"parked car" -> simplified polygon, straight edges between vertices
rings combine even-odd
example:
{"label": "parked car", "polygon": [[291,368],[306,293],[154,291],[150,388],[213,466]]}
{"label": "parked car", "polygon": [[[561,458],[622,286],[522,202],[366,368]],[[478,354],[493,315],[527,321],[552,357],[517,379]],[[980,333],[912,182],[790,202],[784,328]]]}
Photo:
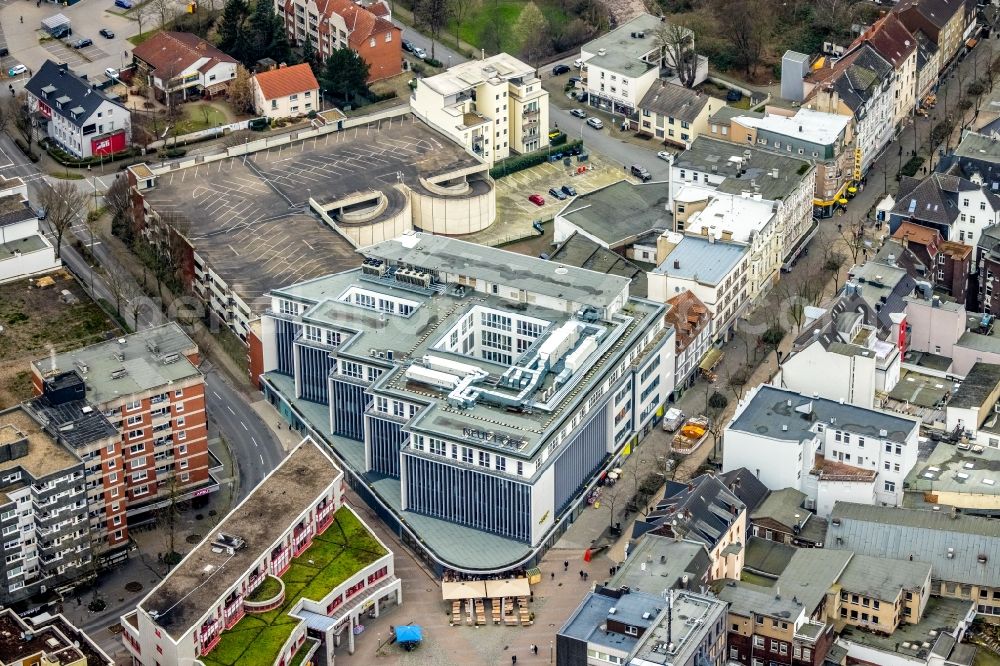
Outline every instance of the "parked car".
{"label": "parked car", "polygon": [[570,114],[575,117],[583,119],[587,117],[586,113],[583,109],[579,108],[574,108],[576,109],[571,110]]}
{"label": "parked car", "polygon": [[27,67],[22,64],[18,64],[8,69],[8,74],[10,77],[14,77],[27,71]]}
{"label": "parked car", "polygon": [[581,78],[577,77],[573,76],[575,77],[570,77],[567,81],[568,85],[574,86],[574,87],[582,83],[582,82]]}
{"label": "parked car", "polygon": [[413,45],[409,40],[402,40],[402,47],[404,51],[412,53],[415,47]]}
{"label": "parked car", "polygon": [[132,0],[115,0],[115,6],[120,8],[129,9],[133,8],[133,4]]}
{"label": "parked car", "polygon": [[568,196],[576,196],[577,192],[574,188],[568,185],[564,185],[561,187],[561,191]]}
{"label": "parked car", "polygon": [[105,73],[108,78],[114,80],[118,79],[119,72],[117,69],[109,67],[110,68],[106,68]]}
{"label": "parked car", "polygon": [[545,202],[544,198],[538,194],[533,194],[528,197],[528,199],[530,202],[538,206],[544,206]]}
{"label": "parked car", "polygon": [[9,55],[9,50],[8,48],[4,46],[5,47],[0,47],[0,57],[4,57]]}
{"label": "parked car", "polygon": [[570,72],[570,67],[564,64],[559,64],[554,66],[551,73],[555,76],[561,75]]}
{"label": "parked car", "polygon": [[564,200],[568,197],[561,190],[554,187],[549,189],[549,194],[559,200]]}
{"label": "parked car", "polygon": [[51,30],[50,31],[50,36],[55,39],[62,39],[72,35],[72,28],[68,25],[61,25]]}
{"label": "parked car", "polygon": [[726,99],[730,102],[737,102],[741,100],[743,96],[742,92],[738,90],[730,90],[727,94]]}
{"label": "parked car", "polygon": [[423,60],[427,58],[427,52],[423,48],[419,47],[414,47],[413,54],[419,59]]}
{"label": "parked car", "polygon": [[39,220],[45,220],[47,216],[47,209],[41,206],[39,206],[34,209],[34,213]]}
{"label": "parked car", "polygon": [[656,154],[658,158],[667,161],[671,160],[672,156],[670,152],[664,151],[660,151]]}
{"label": "parked car", "polygon": [[112,39],[116,36],[112,30],[106,28],[102,28],[98,31],[100,35],[108,39]]}
{"label": "parked car", "polygon": [[630,168],[631,174],[644,182],[651,180],[652,176],[650,172],[646,168],[642,166],[637,164],[633,164]]}
{"label": "parked car", "polygon": [[595,117],[591,117],[586,120],[587,124],[593,128],[599,130],[603,128],[603,121],[600,119]]}
{"label": "parked car", "polygon": [[73,42],[72,46],[76,49],[81,49],[93,45],[93,40],[89,38],[81,38]]}
{"label": "parked car", "polygon": [[579,69],[582,68],[583,63],[582,59],[577,58],[573,63],[575,67]]}

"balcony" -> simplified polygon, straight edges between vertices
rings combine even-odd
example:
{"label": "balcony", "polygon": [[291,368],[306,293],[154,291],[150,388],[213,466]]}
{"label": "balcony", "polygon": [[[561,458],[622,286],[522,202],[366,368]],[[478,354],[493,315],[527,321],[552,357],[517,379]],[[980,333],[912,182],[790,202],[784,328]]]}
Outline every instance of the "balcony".
{"label": "balcony", "polygon": [[263,578],[263,582],[252,592],[246,596],[243,602],[246,612],[256,614],[264,613],[279,607],[285,601],[285,587],[283,581],[279,578],[268,575]]}

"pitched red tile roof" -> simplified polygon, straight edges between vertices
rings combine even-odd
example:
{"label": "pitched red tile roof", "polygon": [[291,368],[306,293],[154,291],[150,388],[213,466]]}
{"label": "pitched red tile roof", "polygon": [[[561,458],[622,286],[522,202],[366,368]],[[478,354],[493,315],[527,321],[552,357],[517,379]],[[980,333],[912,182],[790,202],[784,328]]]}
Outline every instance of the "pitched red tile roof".
{"label": "pitched red tile roof", "polygon": [[134,48],[133,55],[140,60],[148,64],[155,70],[165,72],[169,76],[177,75],[202,58],[212,59],[212,66],[221,62],[236,63],[237,61],[208,42],[190,33],[166,31],[161,31]]}
{"label": "pitched red tile roof", "polygon": [[368,8],[372,13],[379,17],[389,17],[391,13],[389,6],[382,0],[380,0],[369,5]]}
{"label": "pitched red tile roof", "polygon": [[292,94],[300,93],[311,90],[318,90],[319,85],[309,65],[304,63],[292,66],[280,68],[256,74],[255,79],[263,95],[266,100],[282,98]]}
{"label": "pitched red tile roof", "polygon": [[896,14],[890,13],[877,21],[851,45],[856,45],[866,41],[884,58],[890,61],[895,68],[899,68],[914,51],[917,47],[916,39],[903,24]]}
{"label": "pitched red tile roof", "polygon": [[671,307],[665,316],[666,320],[675,327],[676,337],[676,350],[680,352],[687,348],[703,329],[707,327],[711,320],[711,316],[705,304],[692,292],[688,290],[667,300]]}
{"label": "pitched red tile roof", "polygon": [[380,35],[397,29],[391,22],[382,17],[377,15],[365,8],[355,4],[349,0],[327,0],[322,10],[325,16],[336,14],[344,18],[349,34],[348,41],[351,47],[355,49],[374,35]]}

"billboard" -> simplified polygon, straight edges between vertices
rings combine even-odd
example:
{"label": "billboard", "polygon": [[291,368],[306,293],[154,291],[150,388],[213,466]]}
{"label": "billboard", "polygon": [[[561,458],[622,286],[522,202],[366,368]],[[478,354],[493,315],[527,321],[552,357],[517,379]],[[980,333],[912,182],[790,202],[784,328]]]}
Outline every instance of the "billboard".
{"label": "billboard", "polygon": [[119,131],[91,139],[91,148],[93,156],[109,155],[126,149],[126,134],[124,130]]}

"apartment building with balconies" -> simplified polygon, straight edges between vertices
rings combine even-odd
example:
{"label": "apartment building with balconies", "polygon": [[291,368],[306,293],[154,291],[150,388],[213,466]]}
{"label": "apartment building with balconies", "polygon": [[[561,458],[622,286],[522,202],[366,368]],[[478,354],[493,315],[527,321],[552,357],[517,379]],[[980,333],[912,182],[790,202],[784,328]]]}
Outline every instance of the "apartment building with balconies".
{"label": "apartment building with balconies", "polygon": [[92,554],[84,476],[84,463],[54,436],[23,406],[0,412],[0,533],[3,545],[3,558],[0,562],[0,597],[5,606],[28,599],[37,594],[69,588],[77,581],[90,573]]}
{"label": "apartment building with balconies", "polygon": [[209,472],[213,465],[208,451],[204,377],[198,369],[200,354],[197,346],[175,322],[32,362],[34,392],[48,398],[45,403],[37,403],[37,409],[53,421],[72,423],[83,409],[69,409],[52,396],[64,391],[72,392],[74,401],[98,411],[116,432],[115,442],[107,445],[83,441],[74,446],[88,465],[88,484],[93,482],[92,511],[100,512],[100,506],[118,506],[103,538],[108,549],[128,543],[128,526],[153,520],[153,512],[171,501],[191,499],[218,490],[218,483]]}
{"label": "apartment building with balconies", "polygon": [[237,663],[309,663],[320,648],[325,649],[325,663],[333,664],[338,649],[354,653],[354,637],[361,625],[379,624],[377,617],[388,605],[402,603],[401,582],[394,574],[393,554],[344,501],[343,473],[317,444],[307,438],[241,502],[122,621],[122,638],[134,664],[168,666],[218,662],[212,658],[214,652]]}
{"label": "apartment building with balconies", "polygon": [[439,75],[419,79],[410,101],[411,108],[416,115],[491,165],[513,153],[528,153],[548,146],[549,113],[548,109],[549,95],[543,88],[534,68],[506,53],[501,53],[482,60],[473,60],[456,65]]}

